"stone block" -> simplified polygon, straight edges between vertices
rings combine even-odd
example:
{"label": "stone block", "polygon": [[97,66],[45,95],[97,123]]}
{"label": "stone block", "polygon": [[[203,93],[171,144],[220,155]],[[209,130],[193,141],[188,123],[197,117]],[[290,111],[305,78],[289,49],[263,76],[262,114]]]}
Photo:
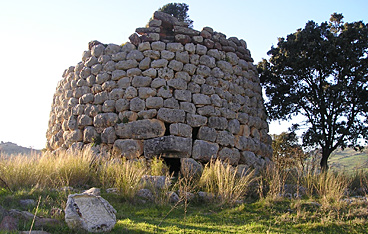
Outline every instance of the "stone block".
{"label": "stone block", "polygon": [[163,98],[161,97],[150,97],[146,99],[146,107],[149,108],[158,109],[162,107],[163,107]]}
{"label": "stone block", "polygon": [[113,144],[116,139],[116,136],[114,127],[107,127],[109,128],[105,128],[101,134],[101,137],[102,143]]}
{"label": "stone block", "polygon": [[131,111],[135,111],[136,112],[141,111],[145,109],[145,101],[138,97],[136,97],[130,100],[130,109]]}
{"label": "stone block", "polygon": [[192,146],[192,139],[188,138],[181,137],[175,136],[165,136],[161,137],[150,139],[144,141],[144,153],[145,157],[151,158],[155,156],[167,157],[172,158],[187,158],[191,156]]}
{"label": "stone block", "polygon": [[226,118],[222,117],[209,117],[208,127],[209,125],[209,127],[221,130],[225,130],[228,126],[228,122]]}
{"label": "stone block", "polygon": [[128,159],[135,159],[142,155],[143,153],[143,143],[141,140],[123,139],[119,139],[114,142],[113,147],[113,152],[116,157],[125,157]]}
{"label": "stone block", "polygon": [[112,230],[116,223],[116,217],[115,215],[116,211],[106,200],[101,197],[90,194],[70,194],[67,201],[65,211],[65,220],[70,229],[83,229],[89,232],[107,232]]}
{"label": "stone block", "polygon": [[167,81],[167,85],[175,89],[180,90],[186,90],[187,88],[187,82],[184,80],[180,78],[173,78],[175,79],[171,79]]}
{"label": "stone block", "polygon": [[210,105],[211,103],[210,97],[206,95],[202,94],[193,94],[192,96],[193,102],[194,104],[199,105]]}
{"label": "stone block", "polygon": [[184,110],[186,112],[191,114],[195,114],[196,112],[196,108],[194,104],[189,102],[180,102],[180,109]]}
{"label": "stone block", "polygon": [[195,140],[194,142],[192,154],[192,158],[199,161],[204,162],[208,162],[213,159],[216,159],[219,148],[218,144],[205,141],[201,140]]}
{"label": "stone block", "polygon": [[180,100],[178,101],[191,102],[192,95],[190,91],[188,90],[178,90],[178,89],[174,91],[174,95],[175,99]]}
{"label": "stone block", "polygon": [[94,117],[94,121],[93,122],[95,127],[98,128],[106,128],[112,126],[113,126],[117,123],[118,119],[118,115],[115,113],[101,113],[103,114],[99,114]]}
{"label": "stone block", "polygon": [[201,176],[203,169],[203,168],[202,164],[196,161],[192,158],[181,158],[180,160],[181,164],[180,173],[186,178],[190,178],[197,177]]}
{"label": "stone block", "polygon": [[179,104],[178,100],[177,100],[174,98],[167,98],[169,99],[165,99],[164,102],[164,107],[172,109],[179,109]]}
{"label": "stone block", "polygon": [[184,137],[191,138],[192,136],[192,127],[189,125],[181,123],[172,123],[174,124],[170,124],[170,134],[173,135]]}
{"label": "stone block", "polygon": [[233,134],[227,131],[219,131],[217,135],[216,143],[217,143],[224,146],[234,146],[235,144],[235,138]]}
{"label": "stone block", "polygon": [[208,126],[203,126],[199,129],[197,137],[198,139],[213,142],[215,142],[217,137],[217,132],[214,128],[206,127]]}
{"label": "stone block", "polygon": [[187,124],[188,124],[193,127],[199,127],[207,124],[207,117],[199,115],[192,114],[188,113],[186,117],[186,120]]}
{"label": "stone block", "polygon": [[152,78],[144,76],[135,76],[132,80],[132,86],[135,87],[149,87],[152,81]]}
{"label": "stone block", "polygon": [[117,134],[120,138],[127,139],[129,138],[134,139],[146,139],[158,137],[163,136],[165,132],[165,126],[163,122],[159,120],[155,119],[150,119],[152,120],[145,119],[147,120],[138,120],[133,122],[117,124],[115,128],[116,132],[116,136]]}
{"label": "stone block", "polygon": [[230,163],[232,165],[237,165],[239,161],[240,157],[240,153],[239,150],[231,148],[224,147],[224,148],[220,150],[218,154],[218,158],[223,161]]}
{"label": "stone block", "polygon": [[183,110],[178,109],[160,108],[157,115],[157,118],[165,122],[172,123],[177,123],[182,122],[182,124],[185,120],[185,111]]}

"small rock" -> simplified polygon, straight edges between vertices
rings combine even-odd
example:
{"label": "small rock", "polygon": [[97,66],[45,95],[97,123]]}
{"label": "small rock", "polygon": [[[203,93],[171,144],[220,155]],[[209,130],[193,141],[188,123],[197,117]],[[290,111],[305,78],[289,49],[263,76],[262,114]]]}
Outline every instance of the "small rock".
{"label": "small rock", "polygon": [[171,203],[175,203],[179,202],[180,199],[178,195],[174,192],[169,192],[168,195],[170,204]]}
{"label": "small rock", "polygon": [[129,39],[132,44],[136,46],[137,46],[141,43],[141,39],[139,38],[138,34],[134,33],[130,36],[129,35]]}
{"label": "small rock", "polygon": [[154,187],[158,189],[162,189],[166,187],[169,187],[171,184],[170,180],[165,176],[156,176],[144,175],[141,180],[142,182],[148,185],[152,185]]}
{"label": "small rock", "polygon": [[119,191],[118,188],[110,188],[106,189],[106,191],[107,193],[118,194]]}
{"label": "small rock", "polygon": [[88,194],[94,195],[96,196],[100,196],[101,191],[99,190],[101,189],[97,188],[94,187],[89,189],[84,191],[83,193]]}
{"label": "small rock", "polygon": [[36,201],[32,199],[24,199],[19,201],[22,206],[25,207],[32,206],[36,205]]}
{"label": "small rock", "polygon": [[147,189],[140,189],[136,194],[136,196],[145,200],[152,201],[154,200],[153,193],[152,194],[151,190]]}
{"label": "small rock", "polygon": [[0,230],[9,231],[13,231],[17,230],[18,226],[18,220],[15,218],[11,216],[5,216],[0,224]]}
{"label": "small rock", "polygon": [[116,211],[106,200],[99,196],[94,196],[96,195],[81,193],[83,194],[72,194],[68,196],[68,198],[65,210],[65,220],[69,227],[73,229],[83,229],[89,232],[103,232],[110,231],[115,226],[116,222],[116,217],[115,215]]}

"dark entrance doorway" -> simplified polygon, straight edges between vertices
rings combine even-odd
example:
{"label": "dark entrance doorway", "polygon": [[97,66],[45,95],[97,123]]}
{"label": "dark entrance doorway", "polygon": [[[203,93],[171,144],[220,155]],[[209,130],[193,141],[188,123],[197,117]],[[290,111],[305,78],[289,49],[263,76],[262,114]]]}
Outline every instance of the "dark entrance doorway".
{"label": "dark entrance doorway", "polygon": [[161,159],[163,159],[165,163],[169,168],[169,170],[170,174],[174,173],[174,176],[178,176],[180,171],[181,165],[180,158],[172,158],[164,157]]}

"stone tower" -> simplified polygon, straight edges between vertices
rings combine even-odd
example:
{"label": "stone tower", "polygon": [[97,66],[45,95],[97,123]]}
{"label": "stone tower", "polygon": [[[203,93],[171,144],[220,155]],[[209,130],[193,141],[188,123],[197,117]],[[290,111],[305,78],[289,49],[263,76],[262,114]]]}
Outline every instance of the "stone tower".
{"label": "stone tower", "polygon": [[179,163],[181,158],[191,158],[204,164],[213,158],[228,160],[231,164],[257,168],[262,167],[272,154],[271,139],[269,135],[259,78],[245,41],[234,37],[227,38],[224,34],[215,31],[208,26],[199,31],[189,28],[186,24],[167,14],[156,11],[148,27],[139,28],[129,37],[130,41],[121,46],[113,44],[105,44],[95,41],[89,42],[89,49],[83,53],[81,62],[65,70],[61,80],[58,84],[54,95],[47,134],[47,150],[52,151],[82,148],[93,144],[95,150],[108,152],[117,157],[125,156],[129,159],[140,157],[150,158],[156,156]]}

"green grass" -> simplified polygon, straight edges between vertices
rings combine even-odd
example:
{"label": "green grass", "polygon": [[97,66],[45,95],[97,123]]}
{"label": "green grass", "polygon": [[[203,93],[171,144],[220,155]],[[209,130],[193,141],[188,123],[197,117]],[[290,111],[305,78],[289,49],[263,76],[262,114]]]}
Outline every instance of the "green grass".
{"label": "green grass", "polygon": [[[123,201],[120,195],[102,193],[102,196],[114,206],[117,211],[117,223],[111,233],[368,233],[367,219],[368,215],[367,204],[360,205],[362,213],[358,215],[351,212],[357,211],[353,204],[337,212],[309,206],[309,200],[289,200],[271,201],[266,199],[234,206],[222,206],[214,204],[206,204],[195,202],[190,202],[186,213],[182,204],[172,210],[173,205],[158,205],[151,203],[144,204],[133,202]],[[38,214],[46,217],[50,216],[49,210],[53,207],[60,207],[67,195],[63,192],[49,191],[31,191],[24,190],[11,193],[5,190],[0,191],[0,205],[7,209],[13,208],[22,209],[19,205],[19,200],[29,198],[37,200],[41,195],[41,201]],[[64,224],[56,227],[49,226],[42,229],[51,233],[86,233],[82,231],[71,230]],[[21,230],[29,230],[31,222],[22,222],[18,225]],[[35,212],[35,207],[28,207],[28,211]],[[63,217],[55,217],[62,221]]]}
{"label": "green grass", "polygon": [[[26,210],[34,214],[37,206],[22,207],[18,200],[27,199],[40,200],[37,216],[59,219],[62,224],[58,226],[44,226],[43,230],[53,233],[87,233],[83,231],[70,230],[65,223],[63,215],[52,216],[51,209],[56,208],[65,209],[68,193],[76,193],[93,186],[101,188],[103,197],[117,210],[117,223],[111,233],[368,233],[368,198],[364,201],[359,200],[348,203],[341,200],[347,187],[357,188],[367,184],[368,173],[362,171],[353,176],[331,172],[327,174],[301,173],[294,174],[289,170],[274,169],[266,171],[267,176],[261,174],[254,178],[251,172],[241,180],[236,174],[236,170],[225,163],[218,161],[206,165],[201,177],[191,180],[179,177],[171,187],[157,193],[157,199],[153,202],[142,203],[134,194],[142,185],[139,178],[144,174],[158,175],[167,173],[167,167],[158,159],[152,160],[149,167],[140,161],[97,159],[88,153],[79,152],[75,154],[45,155],[34,158],[0,158],[0,178],[6,183],[0,184],[0,205],[6,209]],[[184,195],[180,204],[168,204],[166,194],[169,190],[174,191],[178,190],[186,192],[208,191],[218,198],[203,203],[196,199],[187,202]],[[293,181],[303,186],[308,190],[303,199],[287,199],[279,196],[288,175],[293,177],[297,175],[298,179]],[[19,230],[29,230],[31,225],[29,221],[23,221],[19,223]],[[106,194],[105,189],[113,186],[119,189],[119,194]],[[55,189],[63,186],[72,186],[79,191],[62,191]],[[261,200],[258,193],[249,198],[248,194],[258,190],[263,185]],[[247,201],[239,205],[238,200]],[[360,194],[367,198],[367,194]],[[315,205],[317,201],[321,205]]]}
{"label": "green grass", "polygon": [[352,172],[358,169],[365,169],[365,171],[368,167],[368,148],[366,148],[362,151],[356,151],[353,149],[348,148],[343,150],[339,149],[333,152],[330,157],[329,160],[329,164],[331,169],[334,170],[343,170],[348,172]]}

